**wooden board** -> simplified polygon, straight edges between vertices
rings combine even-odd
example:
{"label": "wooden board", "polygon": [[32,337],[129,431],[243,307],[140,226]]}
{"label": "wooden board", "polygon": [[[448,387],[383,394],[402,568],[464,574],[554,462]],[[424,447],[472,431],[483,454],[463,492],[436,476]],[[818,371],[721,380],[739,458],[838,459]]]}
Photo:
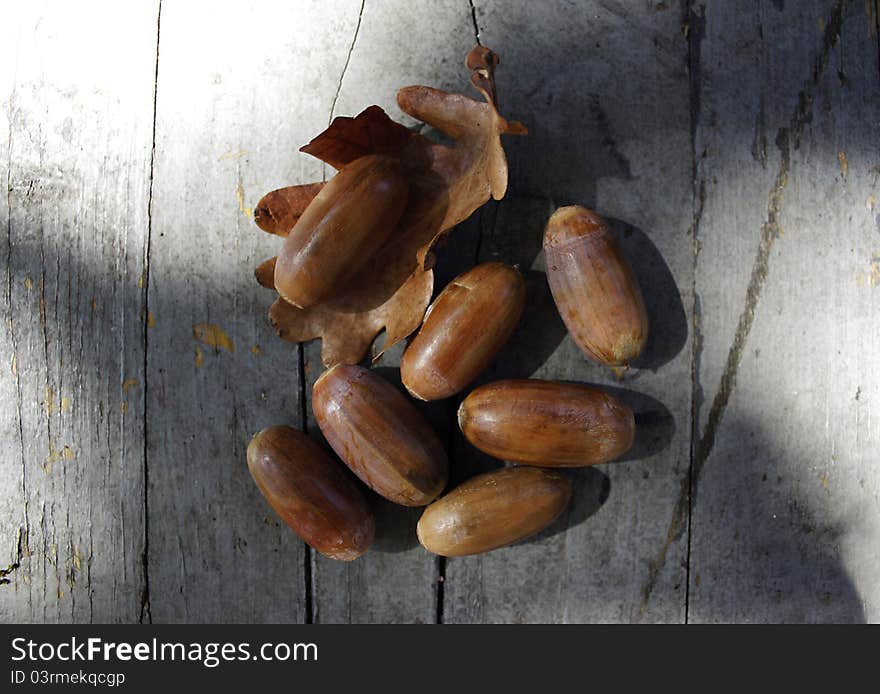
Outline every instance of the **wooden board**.
{"label": "wooden board", "polygon": [[[667,532],[676,497],[687,476],[689,459],[690,347],[687,335],[693,265],[689,227],[691,219],[691,176],[683,162],[689,155],[687,48],[677,10],[602,2],[589,6],[529,6],[510,13],[503,3],[475,3],[481,39],[502,53],[501,94],[505,109],[529,124],[530,136],[509,145],[513,173],[511,193],[484,226],[479,259],[517,262],[527,273],[530,303],[519,331],[483,380],[528,376],[598,384],[616,389],[639,413],[639,451],[622,462],[574,472],[575,496],[569,512],[539,538],[479,557],[450,560],[446,566],[444,620],[448,622],[530,622],[683,621],[685,616],[687,524]],[[547,218],[557,206],[576,203],[592,207],[609,218],[639,277],[648,303],[653,337],[642,363],[618,380],[611,372],[588,361],[567,335],[547,289],[541,244]],[[462,442],[458,454],[472,460],[474,472],[490,464]],[[524,27],[531,27],[532,41],[515,40]],[[663,180],[663,195],[656,195],[657,180]]]}
{"label": "wooden board", "polygon": [[[846,0],[792,2],[563,2],[312,0],[285,5],[168,3],[71,11],[56,6],[8,11],[0,28],[0,164],[8,195],[0,207],[0,255],[6,266],[0,346],[0,620],[34,622],[590,622],[880,621],[880,479],[877,468],[880,263],[880,77],[877,3]],[[462,58],[477,40],[499,52],[500,111],[529,125],[529,137],[505,141],[512,170],[509,196],[476,212],[439,252],[437,289],[479,260],[517,262],[527,277],[530,305],[518,332],[481,381],[522,376],[589,382],[618,392],[638,412],[638,445],[621,462],[575,472],[575,498],[569,513],[535,539],[479,557],[445,560],[430,556],[414,539],[418,513],[373,498],[379,533],[374,551],[352,564],[332,562],[307,549],[270,511],[245,470],[245,448],[253,432],[283,422],[319,435],[310,408],[311,386],[322,371],[319,343],[299,347],[277,340],[265,317],[273,296],[252,281],[253,266],[276,252],[280,241],[256,229],[251,211],[264,192],[329,177],[334,171],[296,150],[338,115],[350,115],[375,102],[410,126],[394,102],[398,87],[418,83],[471,94]],[[573,202],[591,206],[607,217],[635,267],[648,303],[653,332],[646,356],[620,379],[586,360],[566,334],[548,292],[540,249],[543,226],[555,207]],[[455,481],[500,464],[476,453],[457,432],[457,399],[422,407],[450,449]],[[383,376],[397,383],[401,345],[377,364]]]}
{"label": "wooden board", "polygon": [[[880,482],[876,467],[880,438],[876,407],[880,396],[878,301],[880,233],[878,210],[880,103],[876,16],[871,3],[827,2],[765,3],[760,11],[745,11],[747,3],[730,3],[700,11],[698,45],[702,89],[697,123],[698,185],[705,195],[699,220],[696,286],[700,308],[697,362],[693,529],[691,544],[690,620],[697,621],[878,621],[880,596],[877,592]],[[758,75],[760,79],[739,79],[742,74]]]}
{"label": "wooden board", "polygon": [[87,9],[57,5],[50,14],[36,6],[20,3],[5,9],[0,35],[0,127],[3,133],[0,156],[7,193],[2,207],[0,254],[5,265],[0,373],[2,472],[0,480],[0,582],[0,622],[130,622],[140,620],[145,589],[144,444],[144,286],[155,61],[156,3],[123,9],[113,2]]}
{"label": "wooden board", "polygon": [[[154,323],[148,335],[148,445],[151,614],[154,621],[306,621],[309,617],[306,590],[307,563],[305,546],[271,511],[251,480],[245,464],[245,448],[252,434],[271,424],[302,424],[301,378],[296,347],[278,340],[266,318],[272,296],[253,281],[254,266],[275,252],[279,240],[256,229],[251,211],[263,193],[284,185],[321,178],[321,164],[296,154],[298,147],[325,126],[338,81],[326,75],[341,73],[357,18],[357,4],[343,4],[328,13],[317,3],[298,3],[284,10],[266,5],[250,7],[246,17],[237,12],[206,12],[192,4],[163,6],[160,38],[149,304]],[[193,26],[206,38],[193,50]]]}
{"label": "wooden board", "polygon": [[[396,91],[404,85],[424,84],[452,91],[466,90],[468,75],[463,58],[474,44],[470,9],[465,2],[432,2],[429,10],[409,2],[364,2],[358,15],[359,25],[351,35],[351,56],[340,79],[338,97],[329,116],[355,114],[377,102],[395,119],[414,126],[413,119],[402,114],[396,103]],[[375,550],[353,564],[343,564],[315,555],[313,563],[313,589],[316,622],[431,623],[437,619],[439,594],[439,559],[428,554],[417,542],[414,530],[421,511],[402,508],[371,495],[377,515],[377,540]],[[312,383],[323,372],[319,345],[309,345],[304,352],[307,397],[310,404]],[[447,403],[422,408],[444,435],[451,429],[452,416]],[[386,353],[377,365],[388,379],[400,386],[398,366],[401,348]],[[311,433],[318,434],[309,405],[307,426]],[[460,267],[456,257],[447,254],[445,268]],[[388,36],[394,36],[393,49],[389,50]]]}

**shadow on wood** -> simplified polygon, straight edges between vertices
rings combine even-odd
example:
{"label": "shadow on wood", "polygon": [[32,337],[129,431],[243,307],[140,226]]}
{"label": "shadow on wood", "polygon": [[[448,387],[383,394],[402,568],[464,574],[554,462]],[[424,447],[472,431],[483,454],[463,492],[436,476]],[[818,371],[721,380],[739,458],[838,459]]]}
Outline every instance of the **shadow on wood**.
{"label": "shadow on wood", "polygon": [[607,218],[610,227],[621,248],[630,262],[641,289],[649,319],[649,335],[644,351],[631,365],[635,369],[647,369],[655,372],[678,355],[686,343],[689,329],[680,291],[669,267],[659,250],[648,234],[620,219]]}
{"label": "shadow on wood", "polygon": [[548,527],[539,533],[523,541],[523,544],[530,543],[539,543],[586,521],[599,510],[609,497],[611,490],[611,480],[606,474],[596,467],[586,467],[564,470],[572,480],[572,497],[568,508]]}
{"label": "shadow on wood", "polygon": [[625,454],[611,463],[634,461],[658,455],[669,447],[676,433],[676,424],[674,418],[666,406],[656,398],[634,390],[603,385],[597,387],[617,397],[627,405],[634,413],[636,430],[634,444]]}
{"label": "shadow on wood", "polygon": [[370,551],[390,553],[404,552],[418,545],[416,527],[424,508],[420,507],[416,508],[403,507],[369,492],[371,507],[374,513],[376,530],[374,542]]}
{"label": "shadow on wood", "polygon": [[554,352],[565,337],[567,332],[554,302],[544,272],[526,271],[525,275],[527,298],[526,308],[518,326],[514,333],[495,359],[491,371],[491,380],[498,380],[514,378],[527,378],[536,372]]}
{"label": "shadow on wood", "polygon": [[865,621],[864,604],[846,568],[841,549],[848,534],[858,531],[858,508],[839,509],[828,505],[825,484],[801,453],[784,448],[772,431],[754,418],[742,417],[729,423],[723,448],[718,443],[705,466],[694,467],[692,511],[695,537],[691,558],[690,614],[694,622],[816,622],[833,623]]}

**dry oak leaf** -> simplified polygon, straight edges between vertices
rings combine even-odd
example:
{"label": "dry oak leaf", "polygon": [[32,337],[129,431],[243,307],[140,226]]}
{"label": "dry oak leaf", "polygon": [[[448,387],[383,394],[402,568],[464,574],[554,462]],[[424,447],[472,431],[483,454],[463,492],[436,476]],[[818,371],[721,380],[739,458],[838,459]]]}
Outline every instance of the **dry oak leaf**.
{"label": "dry oak leaf", "polygon": [[[268,314],[280,337],[296,343],[322,337],[322,360],[325,366],[360,362],[379,333],[385,330],[384,346],[374,358],[419,328],[433,291],[432,249],[442,236],[492,198],[500,200],[507,190],[508,170],[500,135],[528,133],[522,124],[504,119],[496,109],[494,70],[499,58],[489,49],[478,45],[466,57],[472,84],[482,93],[485,102],[423,86],[405,87],[398,92],[397,101],[402,111],[442,131],[456,142],[452,147],[434,142],[391,120],[379,106],[371,106],[355,117],[336,117],[327,130],[300,149],[338,169],[366,154],[383,154],[400,158],[411,184],[407,207],[390,239],[333,299],[303,309],[297,308],[278,297]],[[259,227],[271,233],[287,235],[323,183],[287,187],[268,193],[259,203],[254,214]],[[274,258],[257,267],[258,282],[271,288]]]}

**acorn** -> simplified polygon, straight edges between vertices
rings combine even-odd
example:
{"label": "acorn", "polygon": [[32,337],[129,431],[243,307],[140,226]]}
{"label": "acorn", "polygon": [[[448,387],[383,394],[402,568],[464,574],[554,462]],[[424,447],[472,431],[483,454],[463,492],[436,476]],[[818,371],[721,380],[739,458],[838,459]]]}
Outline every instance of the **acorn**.
{"label": "acorn", "polygon": [[408,184],[399,161],[387,156],[369,155],[357,159],[343,168],[313,199],[285,239],[274,269],[274,286],[286,301],[300,308],[306,308],[322,301],[341,291],[356,274],[390,237],[403,213],[408,199]]}
{"label": "acorn", "polygon": [[489,262],[477,266],[459,276],[446,286],[429,308],[419,331],[403,355],[400,367],[403,384],[415,398],[431,401],[449,397],[461,391],[485,369],[512,334],[522,314],[526,296],[525,282],[517,269],[501,263]]}
{"label": "acorn", "polygon": [[367,369],[357,366],[339,364],[323,373],[313,387],[313,410],[320,429],[335,452],[367,486],[390,501],[406,506],[422,506],[428,504],[441,493],[447,482],[449,464],[443,447],[429,424],[404,395],[384,379]]}
{"label": "acorn", "polygon": [[417,534],[420,542],[430,552],[447,557],[477,554],[508,545],[538,533],[552,523],[568,505],[572,491],[571,480],[559,472],[528,467],[513,467],[490,472],[471,478],[431,505],[425,510],[417,525]]}
{"label": "acorn", "polygon": [[499,381],[487,384],[472,391],[462,403],[458,412],[458,420],[461,431],[470,443],[487,454],[506,461],[550,467],[581,467],[610,461],[626,452],[633,445],[635,430],[634,413],[617,398],[600,390],[581,385],[530,379]]}
{"label": "acorn", "polygon": [[590,358],[611,367],[625,367],[641,353],[646,343],[648,332],[648,318],[639,285],[628,262],[613,238],[604,219],[580,205],[559,208],[551,217],[545,229],[543,247],[545,252],[548,282],[558,310],[569,332],[578,346]]}
{"label": "acorn", "polygon": [[252,477],[271,507],[294,532],[313,548],[329,558],[348,561],[358,558],[371,546],[374,535],[374,518],[362,493],[349,473],[317,443],[303,433],[286,426],[272,426],[255,434],[247,449],[247,464]]}

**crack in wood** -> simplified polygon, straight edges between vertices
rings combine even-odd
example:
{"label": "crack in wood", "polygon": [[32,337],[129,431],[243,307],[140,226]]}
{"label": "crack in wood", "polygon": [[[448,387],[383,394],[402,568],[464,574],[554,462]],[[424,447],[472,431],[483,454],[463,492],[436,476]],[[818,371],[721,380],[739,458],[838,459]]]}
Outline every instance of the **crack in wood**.
{"label": "crack in wood", "polygon": [[[693,246],[692,313],[691,396],[691,442],[695,435],[695,424],[701,387],[699,383],[699,367],[702,345],[702,339],[700,331],[701,307],[696,285],[696,269],[699,253],[699,234],[706,198],[705,180],[701,179],[698,186],[698,159],[696,147],[701,111],[702,44],[705,34],[705,5],[695,6],[688,0],[685,5],[685,18],[689,88],[693,215],[689,231]],[[677,498],[671,522],[663,545],[655,558],[648,566],[648,578],[643,586],[639,614],[644,615],[661,569],[665,566],[670,546],[688,529],[688,537],[685,564],[686,580],[684,622],[688,621],[690,570],[690,536],[691,500],[690,493],[694,477],[694,452],[692,443],[690,454],[688,473],[682,484],[682,490]]]}
{"label": "crack in wood", "polygon": [[358,36],[361,26],[365,5],[365,0],[362,0],[359,11],[356,25],[352,40],[345,60],[332,102],[328,121],[328,125],[332,123],[335,113],[337,102],[340,95],[344,78],[347,71]]}
{"label": "crack in wood", "polygon": [[23,547],[23,537],[27,537],[27,530],[19,528],[17,544],[16,556],[13,562],[8,565],[5,569],[0,569],[0,585],[11,584],[9,577],[21,568],[22,559],[25,555],[25,551]]}
{"label": "crack in wood", "polygon": [[476,41],[477,45],[482,45],[480,35],[480,31],[477,18],[476,6],[473,0],[468,0],[468,4],[470,9],[470,13],[473,26],[474,33],[474,37]]}
{"label": "crack in wood", "polygon": [[143,299],[144,303],[143,322],[144,347],[143,354],[143,371],[144,385],[142,393],[143,425],[143,506],[144,528],[142,560],[142,572],[143,584],[139,619],[140,623],[152,623],[150,597],[149,558],[149,500],[148,429],[148,389],[149,319],[150,315],[149,306],[150,261],[153,218],[152,214],[155,165],[158,89],[162,2],[159,0],[157,9],[156,42],[153,100],[152,131],[147,208],[147,224],[142,274],[143,280]]}
{"label": "crack in wood", "polygon": [[[702,306],[696,283],[696,269],[700,253],[699,238],[700,226],[705,207],[706,195],[706,180],[701,178],[698,187],[695,191],[695,208],[690,232],[693,245],[693,254],[691,343],[691,378],[690,439],[688,473],[685,479],[688,488],[687,501],[687,543],[685,565],[685,606],[684,621],[687,625],[689,620],[690,582],[690,562],[692,542],[691,529],[692,507],[691,500],[694,464],[694,443],[697,433],[697,417],[703,401],[703,393],[699,376],[701,368],[703,343],[702,326]],[[697,175],[696,139],[693,139],[693,181],[696,186]],[[665,564],[665,555],[671,542],[668,533],[666,549],[661,561]],[[647,599],[651,596],[649,592],[644,595],[643,607],[647,605]],[[678,504],[682,502],[683,495],[679,495]],[[673,517],[680,512],[676,507]],[[675,529],[670,525],[670,531]]]}
{"label": "crack in wood", "polygon": [[[304,599],[305,623],[309,624],[314,623],[316,617],[313,597],[314,591],[313,586],[314,574],[312,568],[313,558],[313,550],[307,543],[303,543],[304,551],[303,567],[304,573]],[[301,429],[304,433],[308,433],[308,419],[307,412],[308,408],[306,379],[305,374],[305,349],[303,343],[297,343],[297,361],[299,373],[299,403],[301,415]]]}

